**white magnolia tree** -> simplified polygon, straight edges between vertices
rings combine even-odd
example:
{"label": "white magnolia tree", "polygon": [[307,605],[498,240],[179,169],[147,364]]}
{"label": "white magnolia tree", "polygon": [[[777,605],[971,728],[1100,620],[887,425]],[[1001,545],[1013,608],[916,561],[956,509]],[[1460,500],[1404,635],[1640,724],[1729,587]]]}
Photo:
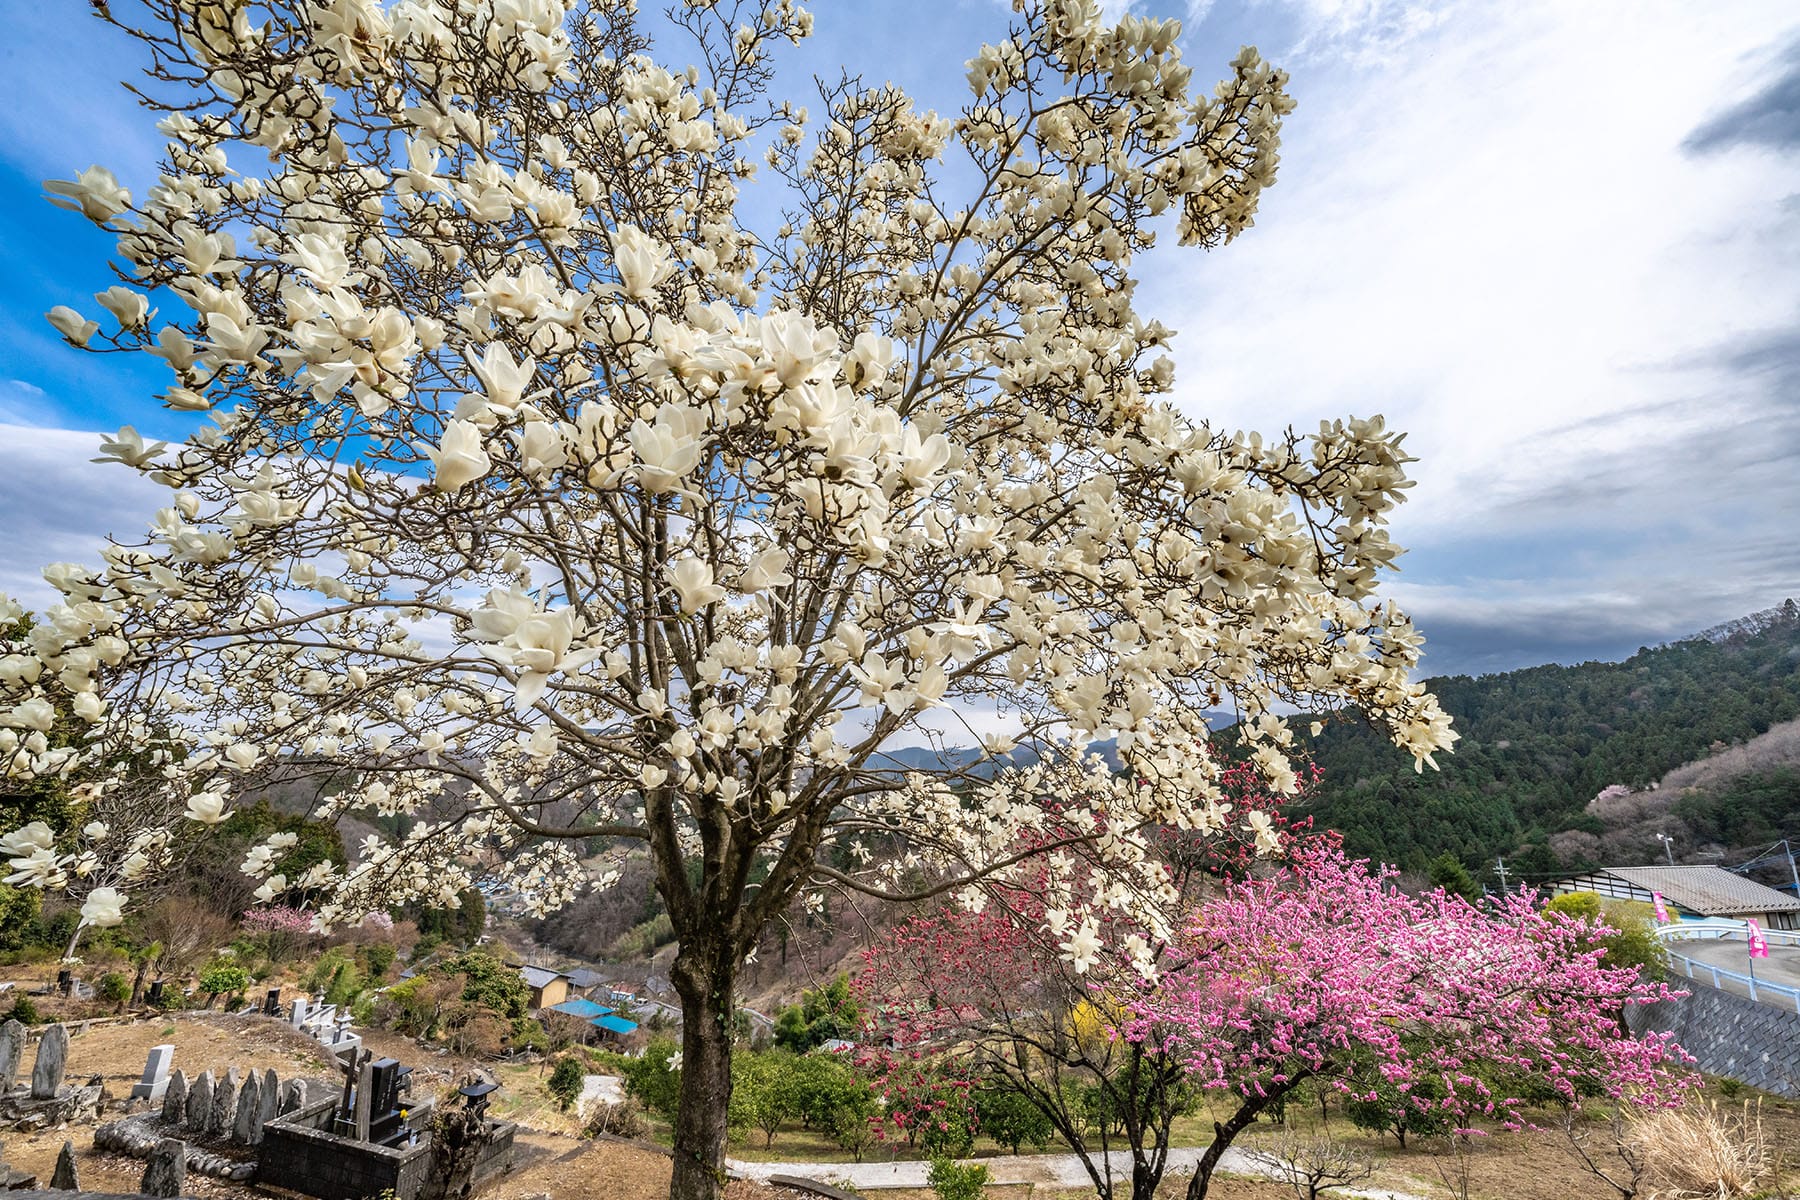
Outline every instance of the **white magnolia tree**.
{"label": "white magnolia tree", "polygon": [[[960,891],[1039,854],[1063,877],[1100,870],[1110,904],[1160,884],[1138,830],[1225,822],[1203,710],[1235,702],[1263,771],[1288,781],[1286,712],[1356,705],[1422,760],[1454,737],[1433,701],[1408,680],[1420,639],[1372,589],[1397,552],[1383,529],[1409,461],[1378,417],[1270,439],[1212,429],[1169,406],[1171,331],[1133,309],[1132,261],[1160,235],[1210,248],[1246,229],[1274,169],[1286,78],[1246,49],[1211,96],[1196,94],[1171,21],[1101,22],[1095,0],[1023,2],[1009,38],[969,61],[970,103],[952,117],[921,111],[893,85],[829,84],[806,106],[770,98],[770,53],[812,26],[791,0],[694,0],[654,24],[684,67],[661,66],[630,0],[149,0],[129,15],[99,4],[154,60],[141,93],[168,139],[162,177],[137,198],[101,166],[49,187],[55,200],[116,233],[123,267],[96,320],[61,307],[50,318],[74,345],[159,356],[172,373],[163,404],[206,417],[175,447],[121,429],[104,454],[170,487],[145,539],[115,542],[99,565],[50,573],[65,598],[0,663],[4,752],[15,775],[156,753],[182,810],[210,820],[247,783],[313,772],[349,781],[332,809],[407,816],[405,837],[362,845],[349,872],[313,871],[326,923],[415,898],[448,902],[477,875],[500,874],[549,907],[596,882],[579,857],[595,843],[648,852],[680,945],[672,974],[685,1014],[674,1196],[719,1193],[734,975],[765,925],[820,884],[884,893]],[[994,781],[883,769],[875,751],[976,709],[997,709],[1044,761]],[[37,729],[59,703],[91,723],[90,739],[59,751]],[[1111,736],[1129,768],[1118,778],[1057,749]],[[738,210],[754,188],[759,212],[787,206],[773,229],[752,229]],[[59,850],[49,845],[24,877],[54,883]],[[1072,959],[1092,957],[1094,929],[1065,931]],[[272,873],[280,846],[245,864]]]}

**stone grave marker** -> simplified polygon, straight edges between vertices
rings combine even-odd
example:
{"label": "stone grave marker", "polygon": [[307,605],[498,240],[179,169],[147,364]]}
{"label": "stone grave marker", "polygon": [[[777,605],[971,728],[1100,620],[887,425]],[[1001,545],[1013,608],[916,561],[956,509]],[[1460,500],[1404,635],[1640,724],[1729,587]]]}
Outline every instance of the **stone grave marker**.
{"label": "stone grave marker", "polygon": [[184,1124],[187,1130],[196,1133],[204,1133],[209,1121],[213,1103],[214,1079],[213,1072],[209,1068],[201,1074],[190,1087],[187,1098]]}
{"label": "stone grave marker", "polygon": [[302,995],[296,997],[293,1003],[290,1019],[290,1023],[296,1028],[305,1029],[310,1005],[310,997]]}
{"label": "stone grave marker", "polygon": [[145,1099],[153,1103],[161,1100],[169,1086],[170,1071],[174,1050],[173,1044],[162,1044],[150,1048],[142,1078],[131,1088],[130,1099]]}
{"label": "stone grave marker", "polygon": [[50,1182],[50,1188],[54,1190],[73,1191],[80,1191],[73,1142],[65,1139],[57,1158]]}
{"label": "stone grave marker", "polygon": [[259,1096],[260,1105],[251,1140],[252,1145],[261,1144],[264,1126],[279,1115],[281,1081],[273,1068],[267,1068],[262,1074]]}
{"label": "stone grave marker", "polygon": [[280,1098],[279,1115],[286,1115],[304,1107],[307,1101],[307,1091],[305,1081],[300,1079],[291,1079],[284,1082]]}
{"label": "stone grave marker", "polygon": [[0,1025],[0,1096],[12,1090],[18,1071],[23,1059],[26,1033],[24,1025],[16,1019],[9,1019]]}
{"label": "stone grave marker", "polygon": [[360,1063],[357,1079],[354,1102],[354,1123],[356,1141],[368,1142],[372,1115],[373,1075],[371,1061],[366,1059]]}
{"label": "stone grave marker", "polygon": [[65,1026],[58,1024],[47,1028],[40,1039],[32,1073],[31,1098],[35,1100],[54,1099],[65,1078],[68,1045],[68,1035]]}
{"label": "stone grave marker", "polygon": [[151,1154],[140,1183],[140,1192],[153,1197],[179,1197],[185,1188],[186,1144],[178,1139],[166,1137],[159,1140]]}
{"label": "stone grave marker", "polygon": [[230,1132],[232,1140],[243,1145],[253,1144],[253,1134],[261,1107],[260,1089],[261,1077],[252,1070],[239,1091],[236,1110]]}
{"label": "stone grave marker", "polygon": [[225,1076],[216,1082],[211,1111],[206,1128],[209,1133],[225,1136],[229,1135],[235,1114],[240,1075],[238,1068],[234,1066],[229,1068]]}

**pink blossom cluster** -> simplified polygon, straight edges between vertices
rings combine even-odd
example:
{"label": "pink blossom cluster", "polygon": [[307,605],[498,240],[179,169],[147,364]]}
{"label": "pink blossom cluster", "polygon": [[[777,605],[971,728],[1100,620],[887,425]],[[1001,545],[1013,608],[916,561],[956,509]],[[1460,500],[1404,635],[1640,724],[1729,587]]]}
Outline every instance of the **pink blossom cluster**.
{"label": "pink blossom cluster", "polygon": [[1411,897],[1395,889],[1391,874],[1325,851],[1273,877],[1235,882],[1201,907],[1170,951],[1174,965],[1155,988],[1134,1000],[1123,1034],[1173,1047],[1201,1083],[1251,1096],[1282,1092],[1299,1079],[1320,1076],[1349,1094],[1368,1094],[1373,1069],[1404,1094],[1419,1081],[1434,1077],[1445,1094],[1432,1102],[1453,1118],[1491,1117],[1518,1126],[1530,1101],[1509,1091],[1526,1081],[1573,1105],[1585,1095],[1628,1096],[1644,1104],[1674,1103],[1689,1082],[1684,1053],[1665,1035],[1630,1036],[1623,1024],[1624,1008],[1673,996],[1665,985],[1643,980],[1636,969],[1605,966],[1592,924],[1536,909],[1527,893],[1484,908],[1438,890]]}
{"label": "pink blossom cluster", "polygon": [[289,906],[273,905],[247,910],[242,917],[239,925],[246,933],[257,934],[269,933],[296,936],[310,935],[313,931],[313,915],[305,910]]}

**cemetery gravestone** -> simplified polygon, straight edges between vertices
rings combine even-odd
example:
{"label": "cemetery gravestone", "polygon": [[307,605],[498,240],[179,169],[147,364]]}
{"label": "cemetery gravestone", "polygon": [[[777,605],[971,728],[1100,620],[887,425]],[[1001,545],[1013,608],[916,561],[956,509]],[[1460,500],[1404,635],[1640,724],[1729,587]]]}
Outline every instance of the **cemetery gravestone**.
{"label": "cemetery gravestone", "polygon": [[163,1138],[158,1142],[149,1159],[140,1184],[140,1192],[153,1197],[179,1197],[185,1187],[186,1143],[176,1138]]}
{"label": "cemetery gravestone", "polygon": [[251,1145],[260,1144],[263,1136],[263,1127],[279,1115],[281,1081],[274,1069],[270,1068],[263,1071],[259,1093],[259,1110],[252,1134]]}
{"label": "cemetery gravestone", "polygon": [[25,1026],[16,1019],[9,1019],[0,1025],[0,1096],[11,1091],[24,1056]]}
{"label": "cemetery gravestone", "polygon": [[242,1145],[252,1144],[255,1126],[261,1107],[260,1090],[261,1078],[253,1071],[249,1075],[239,1092],[235,1117],[230,1131],[231,1139]]}
{"label": "cemetery gravestone", "polygon": [[161,1099],[169,1086],[169,1074],[174,1051],[173,1044],[163,1044],[152,1047],[148,1055],[143,1075],[140,1081],[132,1086],[130,1099],[145,1099],[154,1103]]}
{"label": "cemetery gravestone", "polygon": [[65,1139],[57,1158],[50,1182],[50,1186],[52,1190],[79,1191],[79,1186],[73,1142]]}
{"label": "cemetery gravestone", "polygon": [[176,1070],[171,1081],[162,1098],[162,1118],[166,1123],[177,1125],[184,1123],[189,1088],[185,1072]]}
{"label": "cemetery gravestone", "polygon": [[207,1125],[207,1132],[223,1136],[229,1135],[235,1114],[240,1075],[238,1068],[234,1066],[229,1068],[224,1078],[216,1082],[211,1112]]}
{"label": "cemetery gravestone", "polygon": [[68,1046],[68,1035],[65,1026],[57,1024],[46,1030],[40,1039],[32,1075],[31,1098],[35,1100],[54,1099],[64,1080]]}
{"label": "cemetery gravestone", "polygon": [[213,1101],[214,1079],[211,1069],[203,1072],[190,1088],[186,1104],[185,1125],[188,1130],[197,1133],[204,1133],[210,1118]]}

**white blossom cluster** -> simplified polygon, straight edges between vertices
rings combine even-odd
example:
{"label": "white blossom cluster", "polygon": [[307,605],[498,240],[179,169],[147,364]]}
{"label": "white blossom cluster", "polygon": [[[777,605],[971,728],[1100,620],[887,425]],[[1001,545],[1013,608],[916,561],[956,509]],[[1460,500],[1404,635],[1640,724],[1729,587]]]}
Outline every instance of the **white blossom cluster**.
{"label": "white blossom cluster", "polygon": [[[1180,241],[1215,247],[1246,229],[1274,172],[1287,78],[1246,48],[1212,96],[1195,93],[1170,20],[1101,21],[1095,0],[1022,0],[1010,38],[969,62],[970,103],[955,115],[922,112],[895,86],[825,86],[817,110],[771,96],[770,47],[808,34],[812,18],[787,0],[688,3],[669,32],[695,65],[659,66],[633,4],[617,0],[269,0],[148,0],[134,30],[157,62],[148,93],[166,106],[163,175],[140,199],[99,166],[48,186],[55,200],[117,235],[121,282],[97,296],[105,321],[60,307],[49,318],[74,345],[149,353],[168,365],[164,406],[203,417],[179,445],[120,430],[102,455],[171,489],[144,538],[114,543],[100,565],[46,571],[64,599],[0,657],[0,754],[12,775],[54,775],[177,742],[166,769],[193,822],[214,820],[244,787],[308,772],[355,781],[324,812],[404,817],[405,836],[365,843],[350,870],[280,876],[273,843],[244,863],[266,886],[317,889],[327,925],[410,898],[447,903],[477,878],[498,877],[546,908],[593,882],[578,856],[593,839],[649,846],[682,945],[739,961],[766,922],[818,881],[885,891],[972,886],[1023,846],[1070,846],[1055,872],[1114,902],[1147,888],[1146,823],[1207,829],[1224,821],[1203,712],[1233,702],[1264,775],[1291,788],[1286,712],[1358,707],[1422,762],[1455,738],[1434,701],[1409,679],[1421,639],[1374,587],[1396,555],[1385,521],[1407,485],[1401,439],[1373,416],[1270,439],[1213,428],[1169,405],[1172,331],[1134,309],[1132,262],[1169,225]],[[987,783],[885,772],[874,755],[931,716],[993,706],[1034,746],[1116,737],[1127,771],[1111,780],[1067,757]],[[863,872],[819,868],[822,848],[878,836],[904,848]],[[738,216],[746,188],[780,189],[789,212],[778,229],[752,230]],[[89,728],[79,752],[41,737],[64,707]],[[1086,924],[1060,932],[1077,960],[1095,952]],[[66,865],[14,865],[22,879],[49,884]]]}

